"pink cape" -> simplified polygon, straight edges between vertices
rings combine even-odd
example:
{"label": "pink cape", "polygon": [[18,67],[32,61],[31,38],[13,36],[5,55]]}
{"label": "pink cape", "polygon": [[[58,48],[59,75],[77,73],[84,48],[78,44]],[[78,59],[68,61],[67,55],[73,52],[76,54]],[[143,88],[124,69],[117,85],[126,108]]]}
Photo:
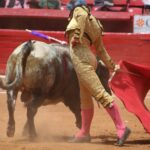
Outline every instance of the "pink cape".
{"label": "pink cape", "polygon": [[132,63],[125,61],[120,61],[120,65],[121,69],[120,71],[116,73],[110,82],[110,86],[115,95],[123,102],[125,106],[128,111],[134,113],[138,118],[142,124],[146,132],[150,133],[150,112],[145,105],[144,102],[145,97],[148,92],[150,88],[150,66],[146,66]]}

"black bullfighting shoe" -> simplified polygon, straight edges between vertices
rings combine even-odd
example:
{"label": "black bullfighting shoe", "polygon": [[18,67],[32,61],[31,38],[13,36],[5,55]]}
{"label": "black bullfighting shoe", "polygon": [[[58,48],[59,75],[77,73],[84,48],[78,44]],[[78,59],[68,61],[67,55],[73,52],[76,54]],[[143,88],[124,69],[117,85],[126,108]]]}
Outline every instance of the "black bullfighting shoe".
{"label": "black bullfighting shoe", "polygon": [[89,135],[87,135],[83,137],[74,137],[72,138],[67,142],[72,143],[87,143],[91,142],[91,136]]}
{"label": "black bullfighting shoe", "polygon": [[120,139],[119,137],[115,145],[119,146],[123,146],[125,142],[129,136],[131,132],[131,130],[130,129],[126,127],[123,135]]}

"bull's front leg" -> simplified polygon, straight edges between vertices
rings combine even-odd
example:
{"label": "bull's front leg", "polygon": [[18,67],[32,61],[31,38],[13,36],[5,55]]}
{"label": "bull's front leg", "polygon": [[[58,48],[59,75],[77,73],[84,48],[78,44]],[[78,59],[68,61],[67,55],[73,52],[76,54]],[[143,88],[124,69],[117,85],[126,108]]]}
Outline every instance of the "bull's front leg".
{"label": "bull's front leg", "polygon": [[69,107],[69,108],[73,113],[75,116],[76,122],[75,123],[78,128],[81,128],[82,121],[81,120],[81,114],[80,103],[80,99],[78,95],[76,93],[76,96],[71,97],[73,98],[68,97],[70,98],[66,97],[64,98],[65,102],[64,104]]}
{"label": "bull's front leg", "polygon": [[14,114],[16,101],[17,93],[19,93],[13,90],[8,90],[7,93],[7,104],[9,116],[8,122],[7,133],[8,138],[9,137],[13,137],[15,132],[15,123]]}

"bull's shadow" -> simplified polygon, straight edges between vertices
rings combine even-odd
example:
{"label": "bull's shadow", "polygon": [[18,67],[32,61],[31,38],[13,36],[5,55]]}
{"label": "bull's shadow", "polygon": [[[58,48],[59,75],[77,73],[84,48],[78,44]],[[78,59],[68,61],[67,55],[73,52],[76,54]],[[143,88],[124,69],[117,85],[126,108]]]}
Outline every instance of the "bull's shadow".
{"label": "bull's shadow", "polygon": [[[21,101],[25,103],[27,108],[27,121],[24,127],[23,135],[29,134],[31,138],[36,137],[36,132],[34,120],[35,115],[39,107],[44,105],[55,104],[59,102],[63,102],[65,106],[69,107],[70,110],[74,113],[76,120],[76,125],[79,129],[81,126],[80,101],[80,95],[78,81],[76,74],[73,67],[69,53],[69,49],[67,45],[53,44],[47,44],[43,42],[37,41],[27,41],[18,46],[12,53],[9,58],[7,62],[6,71],[6,82],[0,80],[0,87],[7,90],[7,102],[9,117],[8,123],[7,134],[10,137],[14,136],[15,130],[15,120],[14,116],[15,104],[18,92],[21,91]],[[108,85],[109,73],[108,69],[98,60],[97,74],[98,74],[102,83],[106,90],[110,93],[110,90]]]}

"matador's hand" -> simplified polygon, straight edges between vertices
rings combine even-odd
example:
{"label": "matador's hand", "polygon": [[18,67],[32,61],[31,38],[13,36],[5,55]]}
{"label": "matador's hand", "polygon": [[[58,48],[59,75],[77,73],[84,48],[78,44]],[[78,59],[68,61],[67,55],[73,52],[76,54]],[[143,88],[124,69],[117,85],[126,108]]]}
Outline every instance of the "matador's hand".
{"label": "matador's hand", "polygon": [[116,72],[120,70],[120,65],[116,64],[118,65],[115,65],[114,72]]}
{"label": "matador's hand", "polygon": [[117,66],[116,64],[111,75],[109,79],[109,81],[110,83],[112,79],[116,73],[117,72],[120,70],[120,65],[117,64]]}

